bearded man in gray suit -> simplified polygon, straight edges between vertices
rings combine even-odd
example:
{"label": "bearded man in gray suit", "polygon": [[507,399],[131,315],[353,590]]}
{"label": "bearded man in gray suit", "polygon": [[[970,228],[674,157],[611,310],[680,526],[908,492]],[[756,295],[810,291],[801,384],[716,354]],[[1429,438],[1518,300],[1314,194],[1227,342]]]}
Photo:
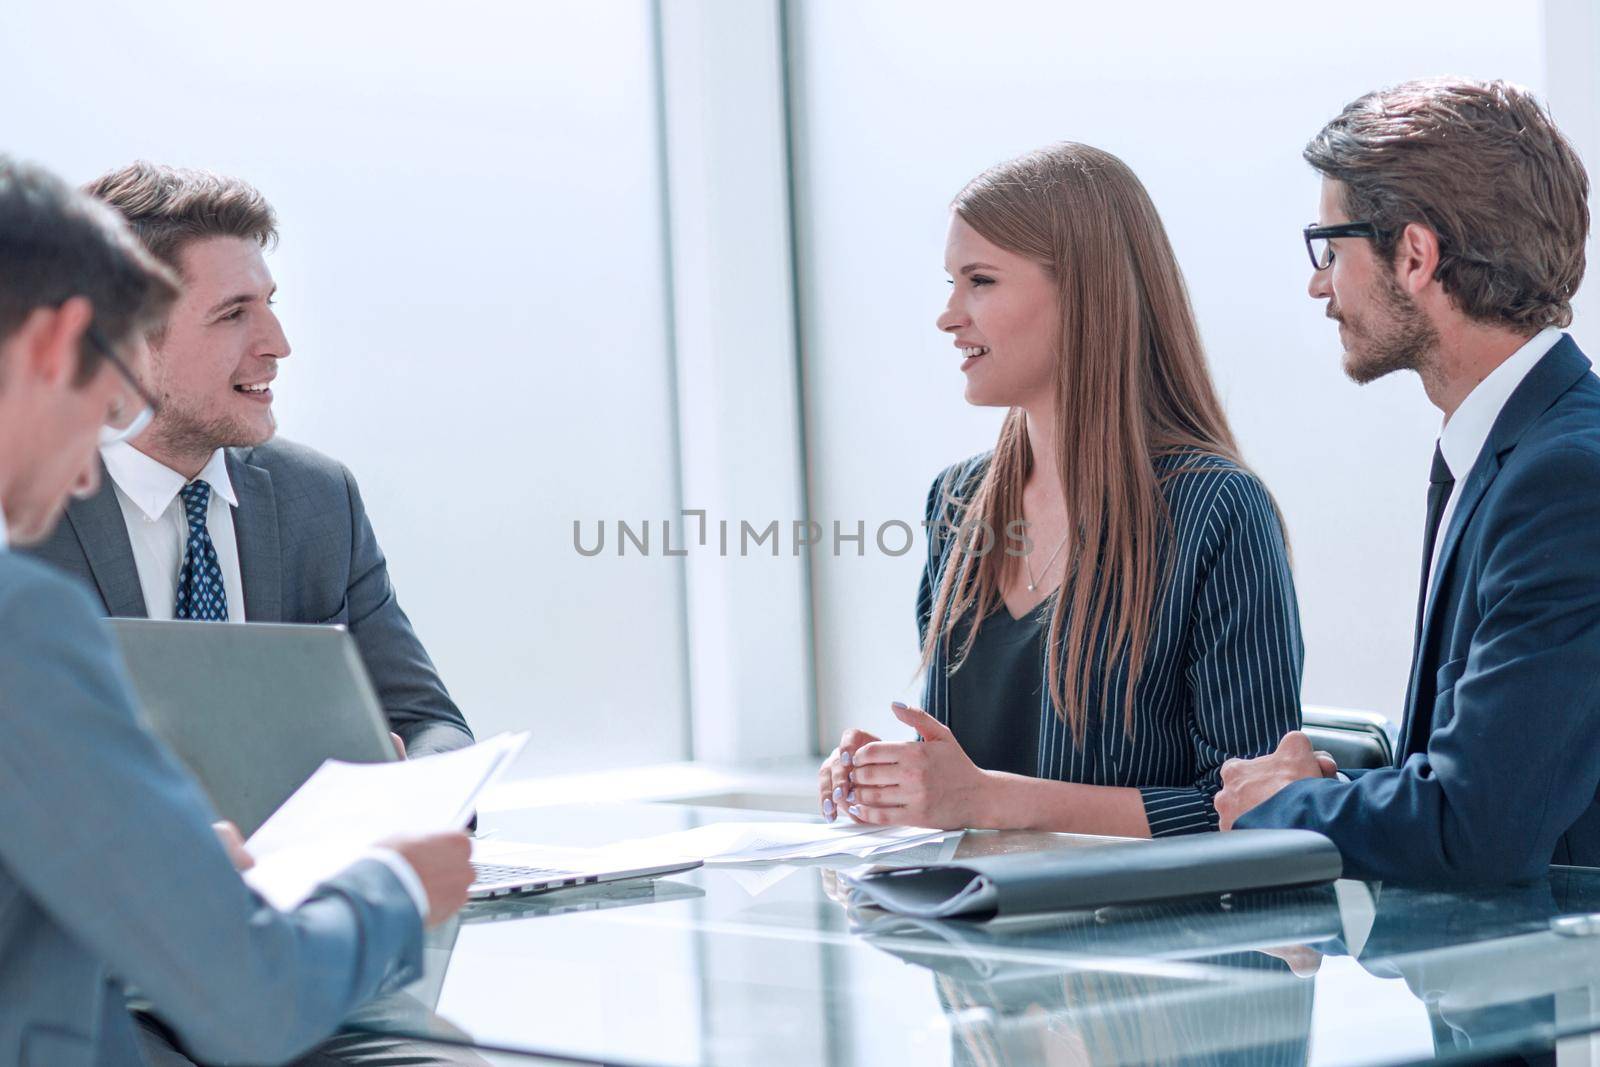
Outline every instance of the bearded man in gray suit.
{"label": "bearded man in gray suit", "polygon": [[116,209],[153,254],[179,274],[184,293],[151,335],[152,382],[160,411],[149,429],[131,441],[102,448],[102,487],[94,496],[74,502],[54,534],[35,553],[89,583],[111,616],[347,625],[357,643],[402,755],[416,756],[464,747],[473,737],[398,602],[354,479],[344,465],[303,446],[275,439],[272,383],[290,347],[271,304],[276,288],[262,252],[277,240],[275,213],[258,191],[242,180],[138,162],[91,183],[86,191]]}

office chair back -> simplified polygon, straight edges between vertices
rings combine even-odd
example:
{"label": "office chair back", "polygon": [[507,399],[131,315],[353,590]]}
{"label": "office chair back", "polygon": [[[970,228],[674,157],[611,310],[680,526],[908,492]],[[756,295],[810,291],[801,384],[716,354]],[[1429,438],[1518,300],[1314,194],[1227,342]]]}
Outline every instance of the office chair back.
{"label": "office chair back", "polygon": [[1394,761],[1394,744],[1387,719],[1375,713],[1356,710],[1306,706],[1303,710],[1303,731],[1311,738],[1314,748],[1329,752],[1341,768],[1370,769],[1392,766]]}

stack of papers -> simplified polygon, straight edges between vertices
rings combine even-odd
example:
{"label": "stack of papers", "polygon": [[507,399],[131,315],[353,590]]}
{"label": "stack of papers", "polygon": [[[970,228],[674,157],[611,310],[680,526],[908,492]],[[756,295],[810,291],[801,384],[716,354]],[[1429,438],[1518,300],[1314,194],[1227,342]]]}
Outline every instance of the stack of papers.
{"label": "stack of papers", "polygon": [[474,842],[474,859],[483,862],[558,867],[575,870],[608,869],[651,866],[683,860],[700,860],[710,867],[783,862],[839,856],[866,858],[945,839],[960,832],[912,827],[886,827],[800,822],[725,822],[657,836],[623,841],[593,849],[549,848],[510,841],[482,840]]}
{"label": "stack of papers", "polygon": [[866,858],[946,838],[957,832],[914,827],[869,827],[857,825],[812,823],[738,822],[714,824],[653,839],[657,843],[669,842],[680,849],[688,847],[693,858],[701,858],[709,865],[778,862],[841,856]]}
{"label": "stack of papers", "polygon": [[243,874],[245,882],[281,911],[296,908],[322,883],[355,861],[368,849],[389,838],[459,830],[465,826],[482,791],[512,762],[529,737],[526,732],[498,736],[464,749],[392,763],[357,764],[328,759],[245,843],[256,865]]}

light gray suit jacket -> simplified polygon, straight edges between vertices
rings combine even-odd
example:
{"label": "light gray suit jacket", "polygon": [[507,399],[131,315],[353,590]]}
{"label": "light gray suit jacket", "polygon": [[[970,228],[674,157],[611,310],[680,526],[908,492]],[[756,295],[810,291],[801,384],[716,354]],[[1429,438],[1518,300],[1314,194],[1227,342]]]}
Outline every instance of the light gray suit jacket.
{"label": "light gray suit jacket", "polygon": [[[355,639],[393,730],[405,741],[409,755],[418,756],[460,748],[472,743],[472,735],[400,606],[353,477],[343,465],[307,447],[279,439],[253,449],[226,449],[227,467],[240,503],[234,515],[246,617],[251,621],[346,625]],[[90,499],[74,501],[49,540],[28,551],[90,584],[111,617],[142,617],[148,614],[121,508],[109,478],[103,476],[100,491]]]}
{"label": "light gray suit jacket", "polygon": [[374,995],[419,977],[423,932],[415,905],[395,876],[381,863],[365,859],[325,885],[298,911],[280,914],[248,890],[212,833],[213,813],[196,784],[143,726],[114,645],[97,617],[96,606],[75,581],[16,553],[0,551],[0,857],[0,1063],[52,1067],[143,1063],[125,1004],[124,988],[135,986],[195,1057],[205,1061],[285,1061],[329,1034],[346,1015]]}

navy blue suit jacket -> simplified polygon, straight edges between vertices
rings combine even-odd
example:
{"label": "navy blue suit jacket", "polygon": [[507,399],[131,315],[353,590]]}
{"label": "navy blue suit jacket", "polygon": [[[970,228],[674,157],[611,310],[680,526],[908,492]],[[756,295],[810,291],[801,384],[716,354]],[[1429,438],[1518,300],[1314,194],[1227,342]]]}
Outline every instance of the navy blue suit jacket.
{"label": "navy blue suit jacket", "polygon": [[1532,880],[1552,863],[1600,866],[1600,448],[1600,383],[1571,337],[1563,337],[1512,393],[1463,485],[1435,567],[1430,600],[1413,663],[1397,767],[1368,772],[1350,783],[1321,779],[1298,781],[1237,820],[1239,828],[1298,827],[1325,833],[1340,848],[1348,877],[1424,883],[1481,883]]}

